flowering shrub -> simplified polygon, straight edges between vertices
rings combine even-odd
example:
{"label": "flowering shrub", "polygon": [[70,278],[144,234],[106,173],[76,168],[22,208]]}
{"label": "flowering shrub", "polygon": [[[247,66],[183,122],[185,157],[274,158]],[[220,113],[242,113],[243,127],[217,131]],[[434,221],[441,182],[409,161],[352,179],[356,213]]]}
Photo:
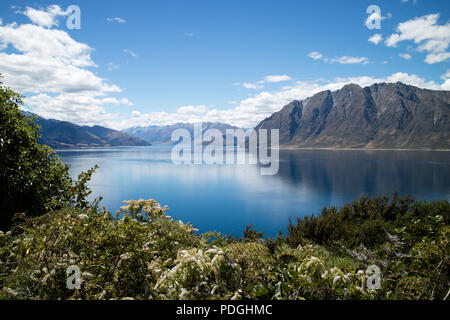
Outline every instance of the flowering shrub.
{"label": "flowering shrub", "polygon": [[[5,299],[418,299],[442,299],[448,296],[449,281],[448,270],[448,225],[443,215],[416,214],[406,226],[386,235],[388,240],[377,248],[367,249],[363,245],[353,248],[319,245],[309,241],[293,247],[281,236],[276,241],[259,239],[254,236],[243,239],[229,239],[214,233],[199,234],[193,226],[173,219],[166,215],[168,209],[152,199],[127,201],[116,216],[93,207],[86,209],[71,207],[26,221],[21,227],[25,231],[18,235],[0,232],[0,298]],[[378,265],[381,270],[381,290],[372,290],[367,287],[368,274],[366,270],[369,265]],[[67,284],[69,266],[79,266],[82,286],[78,289],[68,289]],[[432,204],[426,204],[428,212],[447,214],[437,202],[438,211]]]}

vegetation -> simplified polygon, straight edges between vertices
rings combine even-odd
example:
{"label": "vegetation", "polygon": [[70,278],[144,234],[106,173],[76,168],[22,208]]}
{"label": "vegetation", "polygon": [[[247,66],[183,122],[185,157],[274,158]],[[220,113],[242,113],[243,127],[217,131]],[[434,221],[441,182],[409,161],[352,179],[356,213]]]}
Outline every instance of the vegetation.
{"label": "vegetation", "polygon": [[89,192],[86,186],[87,179],[93,172],[83,173],[80,180],[76,182],[71,179],[68,166],[63,164],[52,149],[38,143],[39,137],[39,128],[32,118],[25,117],[19,109],[22,105],[22,96],[4,86],[0,83],[0,155],[0,207],[0,230],[7,230],[11,228],[13,221],[22,219],[23,215],[17,213],[25,213],[28,217],[41,215],[47,212],[60,209],[66,206],[75,206],[82,207]]}
{"label": "vegetation", "polygon": [[[446,299],[449,295],[449,225],[450,203],[446,201],[428,203],[415,201],[409,198],[365,197],[341,208],[325,208],[320,216],[298,219],[296,223],[290,222],[286,236],[281,234],[275,239],[262,239],[263,234],[250,225],[245,230],[242,239],[235,239],[211,232],[200,234],[193,226],[167,216],[168,207],[162,207],[154,200],[130,200],[114,215],[98,207],[98,201],[87,202],[89,191],[87,184],[95,168],[80,175],[78,181],[72,181],[67,169],[50,149],[37,144],[37,128],[32,121],[25,119],[20,112],[21,97],[3,86],[1,90],[0,147],[3,155],[0,165],[2,227],[11,227],[10,231],[0,233],[0,299]],[[373,266],[381,271],[379,288],[367,285],[374,279]],[[68,270],[74,266],[80,269],[80,281],[70,282],[72,278]],[[79,288],[69,289],[68,284],[80,284]],[[14,215],[18,218],[11,224]]]}
{"label": "vegetation", "polygon": [[[163,208],[154,200],[129,201],[115,216],[94,206],[87,209],[67,208],[41,217],[30,219],[22,225],[23,233],[14,237],[10,232],[0,234],[0,299],[121,299],[125,298],[146,299],[443,299],[448,295],[449,283],[448,271],[449,259],[448,245],[449,229],[447,221],[450,210],[449,202],[422,203],[414,202],[407,214],[411,219],[404,227],[397,229],[391,234],[385,231],[386,238],[383,243],[368,250],[362,243],[358,246],[347,247],[352,241],[335,242],[331,246],[318,244],[309,238],[292,247],[290,237],[264,240],[254,238],[255,232],[245,240],[232,240],[215,233],[197,234],[193,227],[166,216],[167,208]],[[74,265],[80,267],[82,283],[80,290],[69,290],[66,285],[68,267]],[[372,275],[367,271],[370,264],[381,268],[381,290],[369,290],[366,279]],[[422,215],[426,211],[433,215]]]}

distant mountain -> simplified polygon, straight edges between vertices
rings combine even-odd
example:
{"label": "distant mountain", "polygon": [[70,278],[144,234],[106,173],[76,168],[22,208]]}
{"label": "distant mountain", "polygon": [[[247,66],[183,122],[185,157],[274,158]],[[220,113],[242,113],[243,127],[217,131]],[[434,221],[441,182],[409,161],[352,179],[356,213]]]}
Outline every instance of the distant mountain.
{"label": "distant mountain", "polygon": [[136,146],[147,146],[151,144],[139,139],[131,136],[123,132],[99,126],[95,126],[91,127],[87,126],[79,126],[70,122],[56,120],[46,119],[28,112],[22,112],[27,116],[33,116],[37,117],[37,122],[41,127],[40,133],[41,135],[40,143],[47,145],[53,148],[71,148],[94,147]]}
{"label": "distant mountain", "polygon": [[[164,126],[133,127],[122,131],[130,135],[141,139],[149,143],[154,144],[175,144],[171,140],[171,136],[173,131],[177,129],[185,129],[189,131],[191,135],[192,139],[194,139],[194,124],[179,123],[174,125]],[[225,135],[227,129],[238,129],[237,127],[231,126],[227,124],[219,123],[215,123],[204,122],[202,125],[202,133],[209,129],[217,129]]]}
{"label": "distant mountain", "polygon": [[303,101],[294,101],[287,105],[283,109],[260,123],[255,129],[280,129],[280,145],[288,147],[373,148],[415,148],[450,149],[450,91],[437,91],[422,89],[398,82],[394,84],[382,83],[363,88],[355,84],[350,84],[335,92],[327,91],[321,92]]}

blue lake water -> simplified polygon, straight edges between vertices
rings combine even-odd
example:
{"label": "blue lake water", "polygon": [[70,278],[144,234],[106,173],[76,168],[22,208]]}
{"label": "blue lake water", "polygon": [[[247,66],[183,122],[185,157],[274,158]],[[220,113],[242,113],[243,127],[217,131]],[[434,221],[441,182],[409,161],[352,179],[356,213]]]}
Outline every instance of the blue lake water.
{"label": "blue lake water", "polygon": [[168,215],[186,222],[192,222],[201,232],[214,230],[240,237],[246,225],[253,224],[267,236],[275,236],[281,230],[285,231],[289,218],[319,213],[324,206],[338,206],[356,199],[363,195],[391,195],[397,189],[401,195],[409,194],[420,200],[450,199],[450,152],[432,151],[298,150],[280,150],[278,175],[264,176],[260,174],[260,167],[256,165],[176,165],[171,160],[171,146],[150,146],[152,147],[107,148],[58,151],[63,161],[71,166],[71,173],[74,177],[96,164],[100,166],[89,185],[93,191],[93,197],[103,196],[103,203],[109,211],[114,212],[122,206],[124,200],[153,198],[170,208]]}

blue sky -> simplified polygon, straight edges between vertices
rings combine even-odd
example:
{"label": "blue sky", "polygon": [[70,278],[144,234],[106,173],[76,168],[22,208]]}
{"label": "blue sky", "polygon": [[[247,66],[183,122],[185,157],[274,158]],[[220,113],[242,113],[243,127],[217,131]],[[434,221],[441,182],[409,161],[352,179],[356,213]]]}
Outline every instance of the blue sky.
{"label": "blue sky", "polygon": [[[251,127],[293,99],[303,99],[324,89],[337,90],[349,81],[365,86],[378,81],[400,81],[425,88],[450,90],[449,53],[450,32],[449,1],[426,0],[352,1],[249,1],[155,1],[139,0],[117,1],[55,1],[2,1],[0,5],[0,70],[7,85],[24,93],[26,108],[45,117],[71,121],[81,124],[99,124],[120,129],[137,125],[161,125],[179,122],[219,121],[246,127]],[[68,29],[66,8],[75,4],[81,9],[81,30]],[[381,29],[369,29],[365,24],[369,16],[366,11],[371,4],[381,8]]]}

